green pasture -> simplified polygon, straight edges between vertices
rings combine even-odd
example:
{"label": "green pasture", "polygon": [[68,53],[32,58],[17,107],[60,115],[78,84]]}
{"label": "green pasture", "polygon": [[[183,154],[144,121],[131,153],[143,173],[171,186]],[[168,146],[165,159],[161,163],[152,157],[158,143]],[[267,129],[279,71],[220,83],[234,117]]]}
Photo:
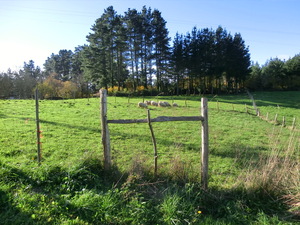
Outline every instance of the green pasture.
{"label": "green pasture", "polygon": [[[203,191],[200,186],[201,134],[201,122],[168,122],[152,124],[157,142],[158,154],[158,179],[153,178],[153,148],[150,131],[147,123],[139,124],[109,124],[112,152],[113,170],[103,171],[99,103],[99,99],[39,100],[42,150],[42,161],[40,167],[37,162],[35,107],[35,100],[0,100],[0,223],[7,224],[295,224],[299,221],[299,206],[284,201],[281,196],[294,193],[297,187],[291,187],[290,193],[273,191],[264,192],[263,187],[253,188],[244,187],[253,170],[272,154],[276,154],[280,161],[285,159],[286,149],[294,149],[289,158],[294,166],[299,161],[300,99],[300,92],[258,92],[253,94],[262,116],[258,118],[253,111],[246,113],[245,107],[251,107],[252,103],[247,94],[205,96],[209,101],[209,191]],[[180,106],[164,108],[149,106],[151,117],[164,116],[200,116],[200,101],[202,96],[160,97],[145,97],[144,100],[163,100],[176,103]],[[142,119],[147,117],[147,110],[136,106],[144,98],[108,97],[108,119]],[[281,126],[280,121],[284,115],[286,122],[286,127]],[[296,117],[296,127],[292,130],[292,121]],[[278,124],[271,120],[278,114]],[[268,112],[268,121],[265,117]]]}

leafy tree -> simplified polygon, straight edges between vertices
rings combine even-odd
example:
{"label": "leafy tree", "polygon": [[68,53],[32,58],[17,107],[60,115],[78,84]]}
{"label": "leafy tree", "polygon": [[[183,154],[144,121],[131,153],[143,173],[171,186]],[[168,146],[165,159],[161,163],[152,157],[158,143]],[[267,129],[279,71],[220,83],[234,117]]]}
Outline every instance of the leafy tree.
{"label": "leafy tree", "polygon": [[57,75],[58,74],[52,73],[46,79],[46,80],[41,83],[38,84],[38,86],[39,92],[43,99],[44,98],[56,98],[61,97],[60,92],[60,91],[63,87],[63,81],[56,79]]}
{"label": "leafy tree", "polygon": [[300,54],[296,55],[292,58],[286,61],[285,64],[287,79],[287,81],[286,81],[289,88],[290,89],[295,90],[299,90],[300,88]]}
{"label": "leafy tree", "polygon": [[287,72],[285,67],[285,63],[281,60],[277,58],[273,58],[275,59],[272,59],[268,62],[266,64],[263,68],[262,70],[263,74],[263,83],[264,87],[269,88],[276,89],[280,88],[281,89],[286,89],[287,87]]}
{"label": "leafy tree", "polygon": [[250,74],[246,82],[246,87],[252,90],[261,90],[263,89],[263,85],[262,70],[258,63],[251,65],[250,70]]}
{"label": "leafy tree", "polygon": [[10,76],[11,72],[9,69],[7,73],[1,73],[0,76],[0,98],[6,98],[12,96],[13,96],[13,78],[14,77]]}
{"label": "leafy tree", "polygon": [[74,82],[70,81],[66,81],[62,83],[62,86],[60,90],[59,91],[59,95],[64,98],[76,98],[74,97],[78,96],[79,89],[77,85]]}

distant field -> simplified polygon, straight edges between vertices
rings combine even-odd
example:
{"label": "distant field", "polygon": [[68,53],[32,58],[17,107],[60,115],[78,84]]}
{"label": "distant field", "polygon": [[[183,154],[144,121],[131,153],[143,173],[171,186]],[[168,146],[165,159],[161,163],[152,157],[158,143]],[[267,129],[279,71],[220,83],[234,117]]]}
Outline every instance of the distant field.
{"label": "distant field", "polygon": [[[276,150],[279,161],[284,160],[286,149],[293,148],[293,152],[289,157],[292,165],[299,169],[297,162],[300,158],[299,144],[300,132],[300,92],[259,92],[252,93],[263,116],[268,113],[269,122],[245,111],[245,104],[250,108],[252,104],[247,94],[216,96],[206,96],[209,100],[209,144],[210,148],[209,169],[209,191],[205,194],[199,185],[200,177],[200,151],[201,137],[200,122],[177,122],[153,123],[158,149],[158,180],[153,180],[153,149],[150,132],[147,124],[109,124],[114,169],[109,173],[102,171],[102,153],[99,111],[99,99],[60,100],[56,101],[40,100],[40,113],[42,152],[42,163],[39,167],[36,160],[35,105],[34,100],[0,100],[0,200],[0,219],[6,224],[30,224],[34,223],[71,224],[201,224],[261,224],[262,220],[267,224],[292,223],[297,221],[298,207],[280,200],[283,194],[274,191],[274,196],[264,195],[262,190],[255,189],[251,190],[243,186],[241,182],[247,183],[250,171]],[[200,116],[200,96],[163,97],[159,95],[159,99],[178,103],[179,108],[162,108],[150,106],[151,117],[164,116]],[[143,98],[108,97],[108,119],[142,119],[147,117],[147,111],[136,106]],[[286,127],[271,122],[276,113],[280,121],[285,115]],[[294,131],[289,128],[296,117],[296,127]],[[292,187],[291,194],[296,190]]]}

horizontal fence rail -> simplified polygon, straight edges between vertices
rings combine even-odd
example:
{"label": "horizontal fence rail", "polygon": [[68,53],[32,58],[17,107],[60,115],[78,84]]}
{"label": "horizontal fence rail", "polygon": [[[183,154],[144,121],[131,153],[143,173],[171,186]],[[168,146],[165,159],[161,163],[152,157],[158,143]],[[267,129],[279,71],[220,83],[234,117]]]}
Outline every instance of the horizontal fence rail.
{"label": "horizontal fence rail", "polygon": [[[150,119],[150,122],[162,122],[179,121],[204,121],[204,117],[198,116],[190,116],[176,117],[159,116],[159,117]],[[119,120],[107,120],[107,123],[123,124],[140,123],[147,123],[149,122],[148,119],[123,119]]]}

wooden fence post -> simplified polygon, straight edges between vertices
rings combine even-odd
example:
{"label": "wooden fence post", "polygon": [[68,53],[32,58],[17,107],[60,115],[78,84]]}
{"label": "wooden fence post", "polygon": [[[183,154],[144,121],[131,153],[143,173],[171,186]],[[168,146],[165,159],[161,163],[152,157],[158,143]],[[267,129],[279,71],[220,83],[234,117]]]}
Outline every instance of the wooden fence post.
{"label": "wooden fence post", "polygon": [[100,111],[101,127],[102,143],[104,152],[104,168],[105,170],[109,170],[111,167],[111,155],[110,142],[110,138],[107,120],[107,93],[106,89],[100,89]]}
{"label": "wooden fence post", "polygon": [[37,143],[37,159],[39,166],[41,162],[41,145],[40,138],[41,134],[39,122],[39,109],[38,92],[38,88],[36,88],[35,93],[35,99],[36,115],[36,127]]}
{"label": "wooden fence post", "polygon": [[276,114],[274,120],[275,123],[279,122],[277,120],[278,114]]}
{"label": "wooden fence post", "polygon": [[157,167],[158,169],[157,160],[158,160],[157,149],[156,141],[153,129],[151,124],[150,111],[148,108],[147,113],[147,117],[148,123],[150,130],[153,144],[154,152],[154,176],[156,179],[157,175]]}
{"label": "wooden fence post", "polygon": [[208,156],[209,152],[208,143],[209,139],[208,130],[208,111],[207,98],[202,98],[201,101],[201,115],[204,119],[202,122],[202,150],[201,169],[201,183],[204,190],[206,190],[208,187]]}
{"label": "wooden fence post", "polygon": [[292,129],[295,129],[296,119],[294,116],[292,124]]}

